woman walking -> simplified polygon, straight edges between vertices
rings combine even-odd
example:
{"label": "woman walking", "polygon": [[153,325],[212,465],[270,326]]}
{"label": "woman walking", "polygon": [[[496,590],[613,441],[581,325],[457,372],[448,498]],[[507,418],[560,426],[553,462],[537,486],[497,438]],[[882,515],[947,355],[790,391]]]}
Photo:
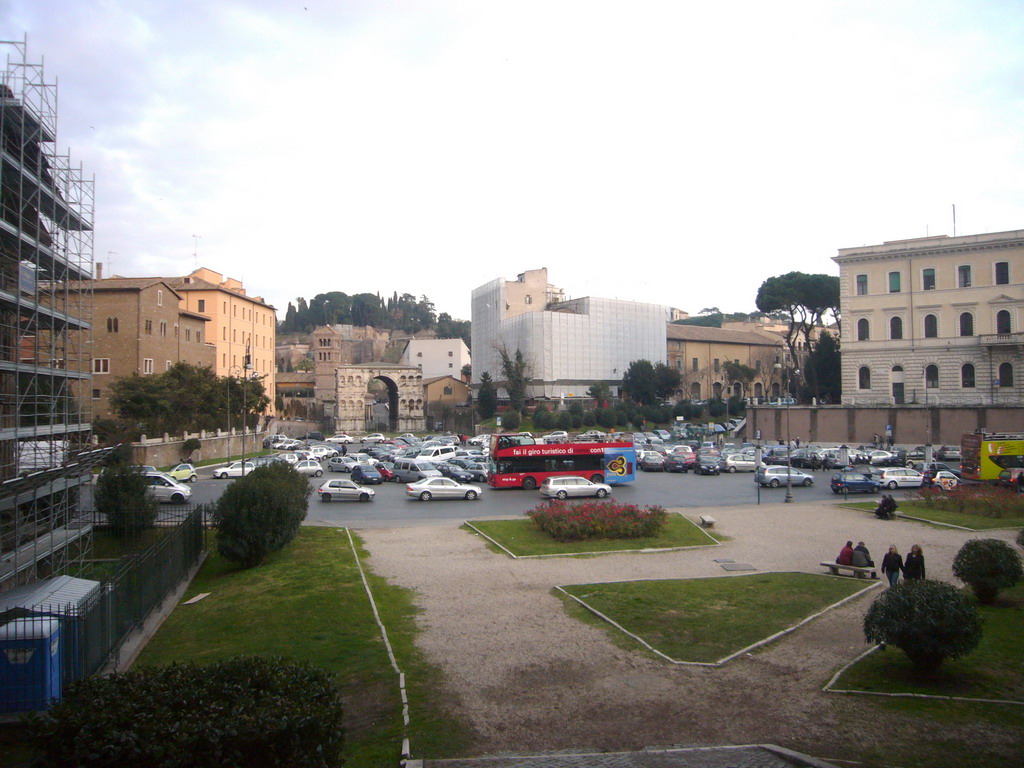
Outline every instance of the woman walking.
{"label": "woman walking", "polygon": [[905,580],[922,580],[926,578],[925,563],[922,550],[919,545],[914,544],[907,556],[903,568]]}
{"label": "woman walking", "polygon": [[903,559],[894,544],[889,547],[887,554],[883,558],[881,569],[883,573],[887,576],[890,586],[895,586],[898,582],[900,574],[904,567]]}

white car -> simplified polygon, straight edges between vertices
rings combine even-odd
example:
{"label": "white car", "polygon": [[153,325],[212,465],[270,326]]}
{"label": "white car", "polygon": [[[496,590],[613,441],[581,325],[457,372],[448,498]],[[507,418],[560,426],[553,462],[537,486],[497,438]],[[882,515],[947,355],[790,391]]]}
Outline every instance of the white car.
{"label": "white car", "polygon": [[951,490],[961,485],[963,481],[950,471],[944,470],[937,471],[932,481],[933,485],[939,486],[945,490]]}
{"label": "white car", "polygon": [[353,438],[346,434],[340,433],[326,439],[326,442],[341,444],[350,444],[353,442]]}
{"label": "white car", "polygon": [[547,435],[545,435],[543,439],[546,444],[553,444],[567,442],[569,438],[568,433],[563,430],[556,430]]}
{"label": "white car", "polygon": [[374,499],[375,493],[373,489],[363,487],[348,479],[329,480],[318,487],[317,492],[321,502],[329,502],[333,500],[345,501],[346,500],[368,502]]}
{"label": "white car", "polygon": [[294,453],[282,453],[277,456],[278,460],[284,461],[291,465],[295,465],[301,458],[298,454]]}
{"label": "white car", "polygon": [[360,442],[364,444],[369,443],[376,443],[385,442],[387,439],[383,434],[379,433],[371,433],[361,438]]}
{"label": "white car", "polygon": [[213,472],[214,479],[225,479],[233,477],[241,477],[252,472],[255,467],[253,463],[248,460],[244,462],[244,467],[242,461],[235,461],[226,466],[217,468]]}
{"label": "white car", "polygon": [[300,474],[311,476],[319,477],[323,475],[323,470],[319,462],[314,459],[305,459],[295,464],[294,467]]}
{"label": "white car", "polygon": [[893,468],[883,470],[879,475],[878,479],[882,487],[892,490],[901,487],[912,487],[917,488],[921,486],[923,481],[923,474],[914,469],[906,468]]}
{"label": "white car", "polygon": [[188,501],[191,495],[191,489],[161,472],[147,472],[148,492],[160,502],[182,504]]}
{"label": "white car", "polygon": [[563,499],[570,497],[595,496],[600,499],[608,496],[612,490],[611,486],[603,483],[595,483],[585,478],[576,476],[547,477],[540,486],[540,492],[544,497]]}
{"label": "white car", "polygon": [[468,500],[478,499],[481,492],[481,486],[459,483],[451,478],[443,477],[429,477],[406,486],[406,494],[411,497],[417,498],[422,501],[427,501],[433,498],[464,498]]}
{"label": "white car", "polygon": [[310,452],[314,458],[318,459],[329,458],[338,455],[338,450],[321,445],[316,445],[310,448]]}

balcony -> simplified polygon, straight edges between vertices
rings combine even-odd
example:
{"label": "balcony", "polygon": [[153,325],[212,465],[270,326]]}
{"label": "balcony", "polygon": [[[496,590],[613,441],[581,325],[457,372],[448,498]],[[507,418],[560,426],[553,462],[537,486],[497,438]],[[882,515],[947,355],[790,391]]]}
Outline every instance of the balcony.
{"label": "balcony", "polygon": [[1024,333],[1019,332],[1015,333],[982,334],[977,337],[979,345],[989,347],[1002,347],[1024,345]]}

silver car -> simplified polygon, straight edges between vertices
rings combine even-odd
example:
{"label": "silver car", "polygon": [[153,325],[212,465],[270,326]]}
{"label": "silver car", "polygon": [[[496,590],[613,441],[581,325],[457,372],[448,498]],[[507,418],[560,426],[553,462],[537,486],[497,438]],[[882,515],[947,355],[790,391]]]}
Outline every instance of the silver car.
{"label": "silver car", "polygon": [[740,471],[748,471],[753,472],[757,470],[757,465],[754,455],[738,453],[734,453],[720,458],[720,470],[732,473]]}
{"label": "silver car", "polygon": [[319,462],[314,459],[306,459],[300,461],[294,465],[295,470],[304,475],[319,477],[323,475],[323,470]]}
{"label": "silver car", "polygon": [[793,486],[799,486],[810,487],[814,482],[814,476],[799,469],[775,465],[776,466],[759,467],[755,475],[755,481],[761,485],[775,488],[788,483]]}
{"label": "silver car", "polygon": [[353,501],[368,502],[374,499],[375,493],[373,489],[363,487],[349,479],[332,479],[322,484],[317,490],[321,502],[329,502],[334,500],[343,501]]}
{"label": "silver car", "polygon": [[895,468],[883,470],[880,474],[878,478],[880,485],[891,490],[900,487],[911,487],[918,488],[922,485],[924,477],[922,473],[910,468]]}
{"label": "silver car", "polygon": [[442,477],[429,477],[406,486],[406,494],[411,497],[417,498],[422,501],[427,501],[433,498],[464,498],[468,500],[476,500],[482,491],[479,486],[459,483],[453,479],[441,476]]}
{"label": "silver car", "polygon": [[544,497],[563,499],[570,497],[596,496],[598,498],[604,498],[611,493],[611,486],[603,483],[595,483],[583,477],[571,476],[549,477],[545,479],[540,487],[540,492]]}
{"label": "silver car", "polygon": [[191,489],[184,485],[177,482],[167,475],[161,472],[147,472],[145,476],[149,485],[147,491],[160,502],[182,504],[188,501],[191,495]]}
{"label": "silver car", "polygon": [[251,461],[245,461],[243,466],[243,461],[236,461],[224,467],[217,468],[213,472],[213,477],[217,479],[225,479],[231,477],[239,477],[249,474],[255,467]]}

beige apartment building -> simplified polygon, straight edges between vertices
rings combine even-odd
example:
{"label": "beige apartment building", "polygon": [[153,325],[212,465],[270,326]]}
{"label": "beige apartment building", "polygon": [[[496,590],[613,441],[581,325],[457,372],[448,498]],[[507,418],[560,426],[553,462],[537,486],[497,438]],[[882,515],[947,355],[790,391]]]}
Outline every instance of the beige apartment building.
{"label": "beige apartment building", "polygon": [[109,402],[113,382],[122,377],[163,373],[178,361],[214,368],[215,347],[207,339],[207,316],[180,308],[181,296],[162,278],[130,278],[114,277],[90,281],[93,298],[93,327],[91,357],[91,399],[95,418],[112,417]]}
{"label": "beige apartment building", "polygon": [[214,369],[218,376],[241,376],[246,365],[246,355],[249,355],[248,376],[260,376],[273,411],[276,392],[276,309],[258,296],[248,296],[241,282],[206,268],[200,268],[185,276],[165,279],[181,297],[181,309],[208,317],[207,338],[216,348]]}
{"label": "beige apartment building", "polygon": [[841,326],[843,404],[1018,405],[1022,397],[1024,333],[1020,332],[1024,305],[1024,229],[958,237],[941,236],[886,242],[880,245],[841,249],[833,260],[840,266]]}
{"label": "beige apartment building", "polygon": [[[782,337],[766,332],[671,324],[667,324],[667,346],[668,366],[677,370],[681,378],[680,390],[683,397],[696,400],[733,396],[763,398],[779,396],[780,379],[774,363],[789,365],[788,354]],[[740,363],[756,372],[751,381],[745,382],[730,380],[724,366],[730,362]]]}

